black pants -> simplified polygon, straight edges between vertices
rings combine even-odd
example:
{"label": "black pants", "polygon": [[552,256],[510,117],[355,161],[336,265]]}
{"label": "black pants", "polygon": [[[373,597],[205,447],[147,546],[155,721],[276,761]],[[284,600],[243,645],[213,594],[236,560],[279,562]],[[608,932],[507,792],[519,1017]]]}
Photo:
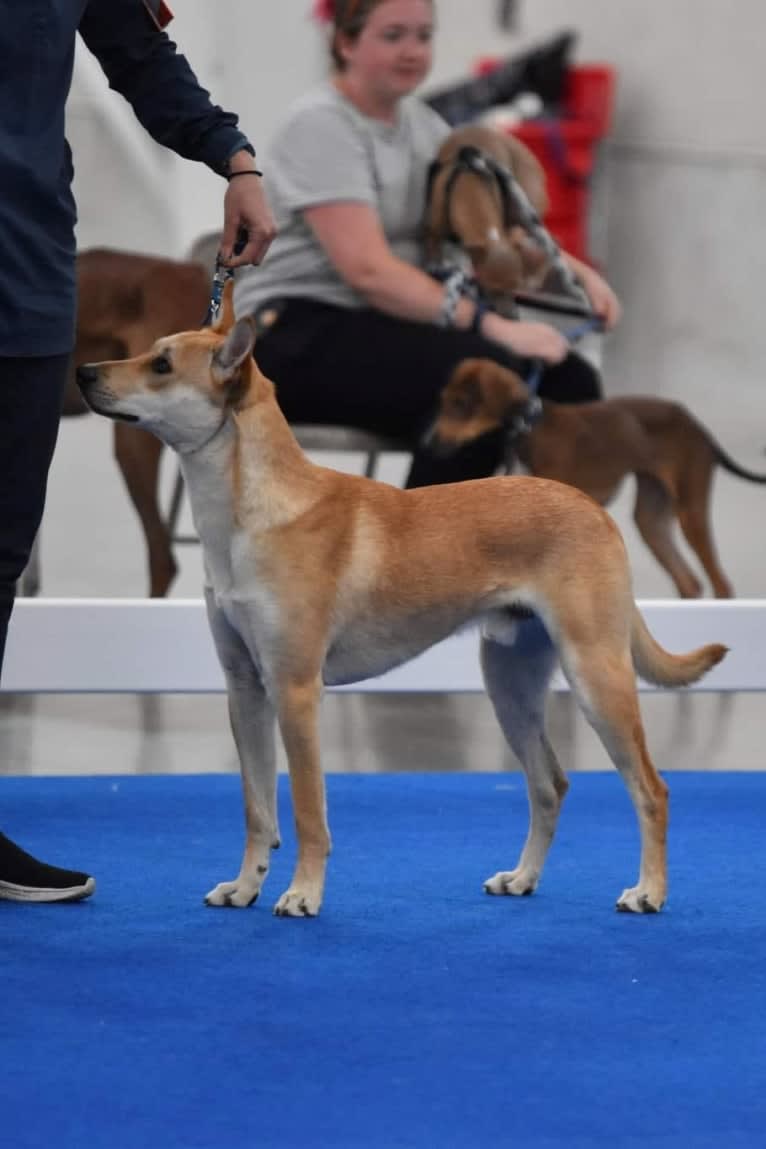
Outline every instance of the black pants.
{"label": "black pants", "polygon": [[[448,458],[437,458],[417,442],[437,411],[439,395],[456,366],[466,358],[489,358],[526,376],[530,363],[476,334],[398,319],[373,310],[353,310],[307,300],[291,300],[280,305],[278,321],[257,339],[255,356],[261,370],[275,383],[279,405],[290,423],[343,424],[405,439],[415,451],[407,485],[412,487],[484,477],[493,474],[504,458],[504,432],[486,434]],[[580,402],[601,398],[599,374],[581,357],[571,353],[563,363],[545,369],[539,391],[542,397],[561,402]]]}
{"label": "black pants", "polygon": [[14,600],[16,584],[26,566],[42,517],[45,500],[48,472],[57,436],[67,370],[68,355],[50,357],[0,358],[0,667],[1,671],[8,626]]}

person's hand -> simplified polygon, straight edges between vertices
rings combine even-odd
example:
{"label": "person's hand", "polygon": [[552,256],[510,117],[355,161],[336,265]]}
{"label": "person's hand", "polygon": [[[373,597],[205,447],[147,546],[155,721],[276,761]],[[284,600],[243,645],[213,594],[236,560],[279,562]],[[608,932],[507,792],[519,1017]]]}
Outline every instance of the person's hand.
{"label": "person's hand", "polygon": [[[250,166],[239,169],[250,173],[236,176],[229,182],[224,201],[224,226],[220,250],[222,259],[230,267],[261,263],[276,233],[275,222],[264,193],[260,177],[255,173],[249,153],[244,153],[250,161]],[[242,251],[235,255],[233,249],[240,232],[247,234],[247,241]],[[237,171],[236,167],[232,164],[232,170]]]}
{"label": "person's hand", "polygon": [[545,323],[510,320],[491,313],[485,316],[482,325],[482,334],[496,342],[503,344],[512,352],[525,358],[540,359],[549,364],[563,362],[570,350],[570,346],[565,336],[555,328]]}
{"label": "person's hand", "polygon": [[579,262],[577,269],[577,274],[591,303],[594,313],[602,319],[607,330],[612,329],[619,321],[622,311],[620,303],[614,291],[597,271]]}

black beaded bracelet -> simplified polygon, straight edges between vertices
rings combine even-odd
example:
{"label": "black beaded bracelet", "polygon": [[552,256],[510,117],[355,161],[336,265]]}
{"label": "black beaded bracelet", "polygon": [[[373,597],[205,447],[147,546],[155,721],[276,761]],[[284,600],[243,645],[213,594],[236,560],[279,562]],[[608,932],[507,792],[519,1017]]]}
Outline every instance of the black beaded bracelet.
{"label": "black beaded bracelet", "polygon": [[246,175],[255,175],[259,177],[263,177],[263,172],[255,168],[253,169],[244,169],[239,171],[228,173],[226,177],[229,182],[236,177]]}

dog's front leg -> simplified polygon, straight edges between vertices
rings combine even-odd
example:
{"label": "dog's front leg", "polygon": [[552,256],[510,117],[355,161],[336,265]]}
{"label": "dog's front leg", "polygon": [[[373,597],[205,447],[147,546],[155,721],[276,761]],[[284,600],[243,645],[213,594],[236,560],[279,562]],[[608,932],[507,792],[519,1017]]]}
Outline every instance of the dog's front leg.
{"label": "dog's front leg", "polygon": [[322,689],[321,677],[317,676],[307,681],[284,681],[279,684],[277,704],[279,723],[287,756],[298,844],[298,857],[295,871],[289,887],[277,902],[274,912],[280,916],[315,916],[318,912],[322,901],[327,857],[330,851],[330,839],[326,816],[325,790],[320,760],[318,726],[318,712]]}
{"label": "dog's front leg", "polygon": [[270,850],[279,845],[276,796],[277,774],[275,736],[276,717],[257,668],[246,645],[218,607],[211,592],[206,590],[208,617],[218,653],[227,681],[229,716],[240,763],[246,824],[246,841],[240,872],[236,879],[220,883],[206,895],[205,903],[214,906],[246,907],[257,899],[269,868]]}

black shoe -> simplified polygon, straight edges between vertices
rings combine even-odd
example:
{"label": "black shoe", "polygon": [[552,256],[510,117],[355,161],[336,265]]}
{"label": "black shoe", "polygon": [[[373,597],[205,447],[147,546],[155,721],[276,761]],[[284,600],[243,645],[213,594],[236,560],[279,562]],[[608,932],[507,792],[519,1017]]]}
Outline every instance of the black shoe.
{"label": "black shoe", "polygon": [[62,869],[42,863],[24,851],[0,832],[0,899],[27,902],[45,902],[76,901],[90,896],[96,887],[93,877],[84,873]]}

